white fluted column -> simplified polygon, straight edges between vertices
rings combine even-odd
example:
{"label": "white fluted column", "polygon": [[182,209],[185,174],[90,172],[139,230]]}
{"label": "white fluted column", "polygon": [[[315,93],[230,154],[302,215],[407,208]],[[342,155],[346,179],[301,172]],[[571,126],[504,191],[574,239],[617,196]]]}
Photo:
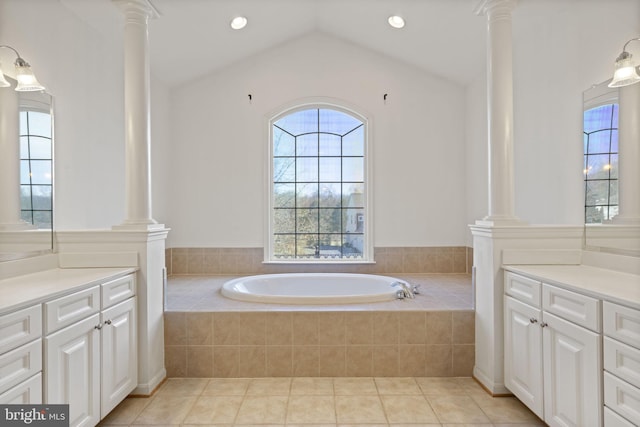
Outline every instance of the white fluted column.
{"label": "white fluted column", "polygon": [[22,220],[20,214],[20,149],[19,126],[19,94],[13,90],[13,86],[5,88],[0,88],[0,212],[0,230],[12,230],[33,228],[30,224]]}
{"label": "white fluted column", "polygon": [[619,88],[619,182],[618,196],[619,200],[619,214],[613,218],[612,224],[621,224],[640,225],[640,83]]}
{"label": "white fluted column", "polygon": [[489,192],[488,214],[481,223],[491,225],[522,223],[515,215],[514,192],[513,147],[514,142],[513,129],[513,91],[511,11],[513,7],[513,0],[485,0],[480,3],[476,12],[487,16],[487,53],[488,151]]}
{"label": "white fluted column", "polygon": [[148,39],[148,19],[156,15],[153,6],[146,0],[113,0],[122,10],[125,16],[124,33],[124,78],[126,169],[126,218],[122,225],[114,228],[152,229],[161,228],[152,217],[151,192],[150,143],[150,73]]}

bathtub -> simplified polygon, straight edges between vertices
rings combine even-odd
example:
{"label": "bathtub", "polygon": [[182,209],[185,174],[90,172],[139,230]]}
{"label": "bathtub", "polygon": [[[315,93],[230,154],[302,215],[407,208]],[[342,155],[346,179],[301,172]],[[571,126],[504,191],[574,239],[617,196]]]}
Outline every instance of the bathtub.
{"label": "bathtub", "polygon": [[346,304],[389,301],[397,298],[398,287],[391,287],[394,282],[405,282],[393,277],[365,274],[329,273],[293,273],[289,274],[273,274],[244,277],[231,280],[223,284],[221,291],[223,296],[236,300],[267,303],[298,304]]}

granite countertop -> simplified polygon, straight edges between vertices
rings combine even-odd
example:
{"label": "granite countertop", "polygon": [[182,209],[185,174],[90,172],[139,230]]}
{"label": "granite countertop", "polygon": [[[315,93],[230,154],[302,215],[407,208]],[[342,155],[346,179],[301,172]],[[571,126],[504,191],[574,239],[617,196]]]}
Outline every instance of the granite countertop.
{"label": "granite countertop", "polygon": [[613,302],[640,310],[640,275],[625,273],[612,270],[584,265],[506,265],[502,267],[508,271],[528,276],[545,283],[558,286],[600,299]]}
{"label": "granite countertop", "polygon": [[59,297],[135,272],[137,268],[57,268],[0,280],[0,314],[3,314]]}

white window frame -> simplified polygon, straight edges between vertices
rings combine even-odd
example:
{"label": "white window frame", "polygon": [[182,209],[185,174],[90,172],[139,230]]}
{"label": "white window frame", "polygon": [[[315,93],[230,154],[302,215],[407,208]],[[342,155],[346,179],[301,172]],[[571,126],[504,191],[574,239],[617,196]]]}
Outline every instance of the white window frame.
{"label": "white window frame", "polygon": [[[266,124],[268,141],[267,146],[266,186],[265,190],[267,211],[265,217],[265,232],[264,263],[285,264],[367,264],[374,263],[373,234],[373,202],[372,191],[373,183],[371,147],[372,143],[372,121],[369,114],[363,113],[362,109],[351,106],[342,101],[324,98],[312,98],[295,102],[280,108],[266,116],[265,120]],[[283,117],[296,112],[309,109],[332,109],[354,117],[364,124],[364,212],[366,220],[364,225],[363,248],[363,257],[356,259],[348,258],[314,259],[310,258],[300,259],[289,259],[285,260],[274,258],[273,210],[274,204],[273,159],[273,124]]]}

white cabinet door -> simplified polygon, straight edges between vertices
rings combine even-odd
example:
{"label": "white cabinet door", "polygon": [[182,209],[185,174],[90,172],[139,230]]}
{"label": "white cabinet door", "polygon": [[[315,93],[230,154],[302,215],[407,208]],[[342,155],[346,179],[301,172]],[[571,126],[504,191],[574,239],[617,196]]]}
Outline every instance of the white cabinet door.
{"label": "white cabinet door", "polygon": [[137,337],[136,314],[136,298],[131,298],[102,312],[103,325],[102,330],[102,418],[106,415],[126,397],[137,385]]}
{"label": "white cabinet door", "polygon": [[44,399],[45,403],[70,405],[70,426],[95,426],[100,420],[100,332],[97,328],[100,323],[100,314],[95,314],[87,318],[46,337],[45,342],[45,388]]}
{"label": "white cabinet door", "polygon": [[543,318],[543,347],[544,371],[544,419],[551,426],[567,426],[586,427],[602,425],[602,382],[600,373],[602,369],[600,335],[559,318],[544,311]]}
{"label": "white cabinet door", "polygon": [[505,295],[505,334],[504,339],[505,383],[506,387],[537,415],[541,418],[544,418],[543,407],[543,376],[542,353],[542,327],[540,329],[541,311],[531,306],[518,301],[511,297]]}

